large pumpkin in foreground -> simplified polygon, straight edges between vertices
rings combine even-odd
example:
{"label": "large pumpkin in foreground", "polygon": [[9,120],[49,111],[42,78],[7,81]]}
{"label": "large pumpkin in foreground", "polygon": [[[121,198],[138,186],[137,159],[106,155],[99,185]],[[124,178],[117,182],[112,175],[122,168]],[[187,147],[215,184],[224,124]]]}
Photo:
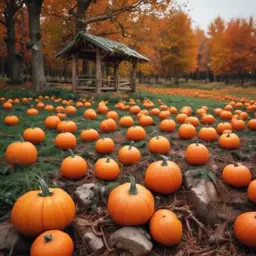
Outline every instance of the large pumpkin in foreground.
{"label": "large pumpkin in foreground", "polygon": [[35,240],[32,245],[30,255],[33,256],[71,256],[73,255],[74,247],[73,241],[69,235],[61,231],[57,230],[51,230],[43,233],[35,239]]}
{"label": "large pumpkin in foreground", "polygon": [[238,216],[234,224],[234,232],[235,236],[239,242],[250,247],[256,247],[256,211],[252,212],[246,212]]}
{"label": "large pumpkin in foreground", "polygon": [[113,190],[111,192],[108,199],[108,210],[113,220],[117,223],[121,225],[130,225],[132,226],[145,224],[150,218],[153,214],[155,209],[154,198],[150,191],[143,186],[135,183],[134,177],[131,177],[131,182],[123,184],[117,187]]}
{"label": "large pumpkin in foreground", "polygon": [[21,196],[15,203],[12,209],[11,214],[11,221],[15,229],[19,232],[27,236],[35,236],[40,234],[45,231],[55,229],[62,230],[68,226],[72,221],[75,215],[75,204],[71,197],[63,190],[59,188],[48,188],[44,181],[40,179],[39,182],[40,182],[41,190],[30,191]]}

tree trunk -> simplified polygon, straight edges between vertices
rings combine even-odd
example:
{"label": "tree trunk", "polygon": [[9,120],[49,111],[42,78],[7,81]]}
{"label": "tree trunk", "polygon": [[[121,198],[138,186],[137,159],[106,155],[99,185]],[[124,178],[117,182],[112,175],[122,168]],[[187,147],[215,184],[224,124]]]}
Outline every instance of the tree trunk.
{"label": "tree trunk", "polygon": [[32,88],[37,91],[39,91],[47,88],[48,86],[45,75],[44,69],[44,65],[42,52],[41,35],[40,21],[41,11],[43,0],[30,0],[27,4],[29,15],[29,33],[31,41],[30,45],[29,45],[32,51]]}
{"label": "tree trunk", "polygon": [[8,63],[8,72],[7,74],[10,80],[14,82],[15,81],[20,80],[19,69],[19,61],[18,56],[16,52],[15,45],[15,12],[13,4],[14,4],[12,0],[7,6],[7,9],[5,17],[6,21],[6,25],[7,33],[6,43],[8,55],[7,61]]}

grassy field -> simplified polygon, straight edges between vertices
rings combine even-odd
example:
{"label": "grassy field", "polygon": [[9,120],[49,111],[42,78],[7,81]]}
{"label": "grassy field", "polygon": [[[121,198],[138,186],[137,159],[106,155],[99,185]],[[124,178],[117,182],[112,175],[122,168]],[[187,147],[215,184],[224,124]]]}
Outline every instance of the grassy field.
{"label": "grassy field", "polygon": [[[89,182],[94,182],[103,184],[107,184],[95,178],[93,171],[93,166],[96,160],[101,156],[95,152],[94,147],[95,143],[85,143],[80,140],[79,134],[82,129],[91,128],[99,129],[100,122],[105,119],[105,115],[98,115],[97,120],[90,121],[82,117],[86,107],[79,108],[76,114],[67,118],[76,122],[78,126],[78,130],[75,134],[78,141],[78,146],[74,149],[74,153],[83,156],[89,164],[89,175],[80,181],[69,181],[62,178],[58,173],[61,161],[70,154],[69,152],[57,149],[54,144],[54,140],[57,134],[57,130],[47,129],[45,126],[44,121],[46,117],[55,113],[44,110],[40,110],[39,116],[27,116],[26,111],[32,104],[36,105],[35,101],[24,104],[16,104],[13,109],[8,111],[1,108],[0,113],[0,213],[1,219],[6,219],[15,200],[21,195],[29,190],[37,188],[37,175],[45,178],[47,182],[53,186],[57,186],[64,183],[66,188],[71,194],[78,185]],[[178,109],[184,106],[190,106],[193,110],[193,116],[197,109],[204,105],[208,106],[209,113],[213,113],[214,108],[220,107],[223,108],[228,101],[205,98],[197,98],[189,96],[173,95],[166,95],[139,90],[137,94],[120,94],[116,95],[104,94],[96,99],[91,107],[96,109],[99,101],[103,100],[107,100],[109,109],[117,111],[120,117],[126,115],[130,115],[129,112],[114,109],[115,104],[121,99],[128,102],[129,98],[134,98],[137,104],[143,108],[142,101],[146,98],[151,99],[159,108],[158,99],[161,99],[167,106],[174,106]],[[144,172],[149,163],[159,158],[159,156],[150,155],[146,147],[146,143],[153,135],[155,131],[171,140],[172,148],[170,154],[170,158],[180,166],[183,172],[189,169],[197,168],[185,163],[183,158],[179,154],[184,151],[189,144],[200,139],[197,138],[186,141],[180,140],[177,133],[179,125],[176,126],[176,131],[170,134],[163,133],[158,129],[159,117],[154,117],[155,124],[146,128],[147,134],[147,140],[135,144],[141,151],[143,158],[140,163],[130,167],[126,167],[122,166],[122,174],[116,183],[119,184],[127,180],[128,176],[131,174],[135,175],[138,183],[143,183]],[[218,170],[213,173],[217,180],[224,186],[221,181],[221,171],[224,166],[232,161],[240,161],[245,162],[247,166],[251,168],[253,178],[256,178],[256,137],[253,131],[246,130],[237,133],[241,139],[241,149],[230,151],[219,148],[218,142],[208,143],[207,146],[211,153],[211,160],[209,164],[205,166],[205,170],[213,171],[211,167],[214,162],[218,167]],[[32,126],[42,128],[46,134],[46,138],[44,142],[36,146],[38,151],[38,160],[35,165],[26,167],[19,167],[11,168],[6,162],[4,158],[5,150],[9,144],[20,139],[24,130]],[[114,153],[109,156],[117,160],[117,153],[119,148],[128,143],[125,137],[126,129],[119,127],[115,133],[105,134],[100,135],[113,138],[116,144],[116,149]],[[233,190],[226,186],[222,194],[223,200],[228,202],[233,192],[238,196],[244,197],[245,190]],[[3,124],[4,117],[12,114],[18,116],[21,121],[18,125],[9,127]],[[181,191],[177,192],[177,197],[187,205],[187,191],[182,187]],[[168,250],[158,245],[156,249],[160,255],[177,252],[177,248]],[[160,201],[162,206],[166,206],[172,202],[174,198],[172,195],[168,197],[161,197]],[[251,252],[245,248],[238,246],[232,239],[230,243],[235,243],[235,250],[233,247],[233,252],[246,253]],[[245,203],[243,210],[252,210],[255,208],[251,204]],[[42,100],[45,104],[62,105],[51,100]],[[203,248],[204,244],[199,241],[193,241],[198,247]],[[81,251],[76,255],[85,255],[86,249],[77,248]],[[96,206],[106,207],[104,202],[95,202]],[[220,119],[216,116],[216,123],[212,126],[216,127]],[[185,236],[183,239],[183,246],[187,246]],[[134,115],[135,125],[140,124]],[[90,214],[94,214],[93,209],[89,209]],[[203,126],[199,125],[197,131]],[[253,118],[253,112],[249,115]],[[175,114],[171,117],[175,120]]]}

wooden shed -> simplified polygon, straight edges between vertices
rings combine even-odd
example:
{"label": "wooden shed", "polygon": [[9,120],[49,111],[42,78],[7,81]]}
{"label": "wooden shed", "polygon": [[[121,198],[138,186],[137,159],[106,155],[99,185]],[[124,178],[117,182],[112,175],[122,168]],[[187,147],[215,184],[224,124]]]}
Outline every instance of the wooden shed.
{"label": "wooden shed", "polygon": [[[64,47],[61,51],[57,53],[56,57],[61,57],[70,60],[72,59],[72,90],[78,93],[89,91],[99,93],[102,91],[136,91],[136,67],[138,63],[148,62],[149,59],[124,44],[101,37],[92,35],[82,32],[78,32],[74,39]],[[84,59],[90,60],[96,63],[96,70],[95,75],[90,76],[86,75],[78,75],[77,68],[77,60]],[[122,61],[129,61],[132,65],[132,69],[130,79],[123,80],[119,78],[119,66]],[[111,76],[106,78],[102,76],[102,64],[114,66],[114,72],[112,78]]]}

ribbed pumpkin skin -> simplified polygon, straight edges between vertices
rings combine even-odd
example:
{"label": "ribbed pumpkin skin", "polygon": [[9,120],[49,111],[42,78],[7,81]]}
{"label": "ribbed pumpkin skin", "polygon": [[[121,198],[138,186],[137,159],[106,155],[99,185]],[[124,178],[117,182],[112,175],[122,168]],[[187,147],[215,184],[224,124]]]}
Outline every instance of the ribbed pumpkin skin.
{"label": "ribbed pumpkin skin", "polygon": [[51,116],[48,116],[45,120],[45,124],[47,128],[51,128],[53,129],[57,128],[58,125],[61,121],[59,117],[55,115]]}
{"label": "ribbed pumpkin skin", "polygon": [[235,236],[239,242],[247,246],[252,247],[256,247],[256,211],[252,212],[246,212],[238,216],[234,224],[234,232]]}
{"label": "ribbed pumpkin skin", "polygon": [[133,195],[129,194],[130,183],[126,183],[119,186],[112,190],[108,199],[108,210],[113,220],[117,223],[121,225],[133,225],[131,226],[141,225],[147,222],[153,214],[155,209],[154,198],[150,191],[143,186],[136,183],[137,194]]}
{"label": "ribbed pumpkin skin", "polygon": [[14,142],[9,145],[6,150],[5,154],[5,158],[8,163],[15,165],[30,165],[35,163],[37,159],[38,153],[36,148],[32,143],[28,142],[21,142],[17,141],[19,142]]}
{"label": "ribbed pumpkin skin", "polygon": [[75,204],[71,197],[63,190],[58,188],[53,188],[49,190],[52,192],[52,196],[42,197],[40,196],[41,190],[30,191],[18,198],[14,205],[12,209],[11,216],[11,221],[15,229],[19,232],[27,236],[35,236],[47,230],[57,229],[62,230],[69,225],[72,221],[75,215]]}
{"label": "ribbed pumpkin skin", "polygon": [[221,148],[230,149],[236,149],[240,147],[240,140],[238,136],[236,134],[232,133],[228,133],[226,134],[222,134],[219,139],[219,144]]}
{"label": "ribbed pumpkin skin", "polygon": [[97,140],[97,141],[95,145],[95,149],[98,153],[102,153],[105,154],[114,152],[115,148],[115,144],[113,140],[110,138],[104,138]]}
{"label": "ribbed pumpkin skin", "polygon": [[134,126],[127,129],[127,131],[126,136],[127,140],[133,141],[137,141],[144,140],[146,137],[146,132],[143,127],[139,126]]}
{"label": "ribbed pumpkin skin", "polygon": [[56,136],[55,141],[55,146],[62,149],[72,149],[76,147],[77,143],[76,138],[73,134],[69,132],[64,132],[66,133],[61,133]]}
{"label": "ribbed pumpkin skin", "polygon": [[171,149],[171,145],[168,139],[162,136],[157,136],[150,139],[148,145],[148,149],[151,153],[168,154]]}
{"label": "ribbed pumpkin skin", "polygon": [[180,138],[185,139],[191,139],[195,137],[196,135],[196,129],[193,125],[189,124],[182,124],[179,129],[178,133]]}
{"label": "ribbed pumpkin skin", "polygon": [[145,181],[146,187],[158,193],[165,194],[169,194],[174,192],[179,189],[182,183],[182,174],[178,165],[175,163],[171,161],[167,161],[167,165],[163,165],[164,163],[162,160],[151,163],[148,167],[145,174]]}
{"label": "ribbed pumpkin skin", "polygon": [[177,244],[181,241],[182,235],[182,229],[183,231],[182,225],[180,221],[177,217],[176,214],[169,210],[163,209],[159,209],[161,210],[156,211],[152,217],[150,221],[150,232],[153,238],[158,242],[166,246],[172,246]]}
{"label": "ribbed pumpkin skin", "polygon": [[[30,253],[30,256],[72,256],[73,254],[74,249],[74,245],[72,240],[69,235],[61,231],[57,230],[51,230],[43,233],[35,239],[35,240],[32,245]],[[44,236],[51,236],[53,240],[46,242],[45,240]]]}
{"label": "ribbed pumpkin skin", "polygon": [[136,147],[132,146],[124,146],[119,150],[118,157],[119,161],[123,164],[128,165],[134,164],[140,161],[141,159],[141,154],[139,150]]}
{"label": "ribbed pumpkin skin", "polygon": [[95,173],[98,178],[104,180],[114,180],[118,177],[120,173],[120,169],[118,163],[114,160],[110,158],[99,158],[95,164]]}
{"label": "ribbed pumpkin skin", "polygon": [[36,128],[29,128],[27,129],[23,132],[23,136],[24,140],[28,141],[34,144],[43,142],[45,138],[45,135],[44,131],[40,128],[34,127]]}
{"label": "ribbed pumpkin skin", "polygon": [[209,151],[208,151],[207,147],[202,144],[198,143],[193,143],[188,146],[185,152],[185,158],[188,163],[192,165],[205,165],[208,161],[210,157]]}
{"label": "ribbed pumpkin skin", "polygon": [[14,116],[6,116],[4,120],[4,123],[9,126],[16,125],[19,123],[19,118],[18,117],[13,115]]}
{"label": "ribbed pumpkin skin", "polygon": [[200,129],[199,134],[199,138],[202,140],[209,142],[216,141],[218,136],[216,130],[212,127],[204,127]]}
{"label": "ribbed pumpkin skin", "polygon": [[97,140],[99,138],[99,134],[97,130],[93,129],[87,129],[89,130],[85,130],[81,131],[80,138],[82,141],[87,142],[91,142]]}
{"label": "ribbed pumpkin skin", "polygon": [[59,131],[61,133],[66,132],[75,133],[77,130],[77,124],[73,121],[61,121],[57,126],[58,133]]}

